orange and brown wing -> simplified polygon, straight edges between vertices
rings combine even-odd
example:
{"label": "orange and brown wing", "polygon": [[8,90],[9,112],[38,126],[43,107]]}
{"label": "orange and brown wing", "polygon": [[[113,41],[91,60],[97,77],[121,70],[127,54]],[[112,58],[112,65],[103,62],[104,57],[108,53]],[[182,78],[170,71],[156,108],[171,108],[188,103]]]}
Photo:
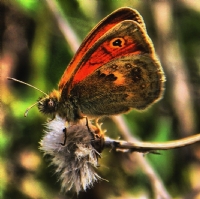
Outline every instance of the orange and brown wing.
{"label": "orange and brown wing", "polygon": [[[89,34],[85,39],[79,48],[77,52],[65,71],[59,83],[59,90],[62,91],[62,90],[66,85],[67,84],[71,84],[71,81],[72,83],[74,77],[78,71],[80,66],[85,67],[82,64],[80,65],[80,62],[83,62],[83,60],[88,59],[88,50],[90,50],[99,39],[101,37],[108,31],[112,29],[115,25],[125,20],[132,20],[136,22],[146,31],[145,25],[142,18],[139,13],[135,10],[130,8],[120,8],[109,15],[101,21],[99,23]],[[91,67],[90,70],[85,69],[85,71],[83,74],[82,70],[80,75],[79,73],[77,79],[81,74],[82,78],[84,78],[92,72]],[[94,66],[93,70],[97,69]],[[96,56],[96,54],[94,55],[92,56]]]}
{"label": "orange and brown wing", "polygon": [[63,97],[67,96],[68,89],[71,97],[76,100],[77,106],[84,115],[98,117],[96,116],[112,115],[119,114],[127,111],[132,108],[139,109],[144,109],[159,99],[163,92],[164,76],[160,63],[155,54],[153,45],[146,32],[138,23],[130,20],[124,20],[105,33],[86,53],[89,59],[83,59],[79,66],[77,73],[75,74],[70,88],[66,86],[63,90]]}
{"label": "orange and brown wing", "polygon": [[97,40],[91,48],[87,51],[82,59],[78,64],[75,72],[69,82],[63,87],[62,92],[62,97],[65,98],[69,95],[71,89],[77,84],[85,79],[89,76],[96,70],[112,60],[117,59],[123,56],[143,54],[148,54],[155,58],[153,45],[146,32],[137,22],[130,20],[124,20],[113,27],[109,30]]}

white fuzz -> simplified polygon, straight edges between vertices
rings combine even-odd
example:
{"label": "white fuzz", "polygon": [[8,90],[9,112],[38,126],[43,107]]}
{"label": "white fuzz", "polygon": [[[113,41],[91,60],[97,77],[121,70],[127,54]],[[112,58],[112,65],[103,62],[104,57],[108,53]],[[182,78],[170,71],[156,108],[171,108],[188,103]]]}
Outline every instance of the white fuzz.
{"label": "white fuzz", "polygon": [[[51,164],[56,167],[56,173],[59,173],[59,179],[62,183],[61,186],[63,191],[68,191],[73,187],[78,194],[82,190],[86,191],[86,189],[92,187],[95,182],[102,178],[99,175],[95,173],[94,168],[98,166],[98,159],[99,155],[97,151],[93,147],[91,143],[92,135],[85,124],[81,123],[66,127],[66,122],[60,117],[56,116],[54,120],[52,120],[46,124],[46,129],[45,134],[40,143],[40,148],[44,153],[46,155],[51,155]],[[66,137],[66,142],[63,147],[64,141]],[[62,131],[65,129],[66,128],[66,131]]]}

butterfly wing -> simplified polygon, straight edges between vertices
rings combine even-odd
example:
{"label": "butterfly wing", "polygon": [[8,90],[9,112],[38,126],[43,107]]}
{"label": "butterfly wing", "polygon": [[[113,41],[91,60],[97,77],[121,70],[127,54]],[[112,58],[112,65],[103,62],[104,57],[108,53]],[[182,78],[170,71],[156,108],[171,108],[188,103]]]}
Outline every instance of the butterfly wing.
{"label": "butterfly wing", "polygon": [[[80,66],[81,60],[87,59],[88,55],[86,55],[86,53],[96,42],[102,36],[109,30],[117,24],[125,20],[131,20],[136,21],[145,31],[146,29],[145,25],[141,16],[136,10],[129,8],[120,8],[109,15],[101,21],[99,23],[88,35],[82,43],[71,62],[70,63],[64,73],[59,83],[59,89],[61,92],[66,85],[68,85],[69,86],[78,70]],[[81,74],[83,79],[84,78],[90,74],[88,72],[85,68],[84,70],[85,70],[84,74]]]}
{"label": "butterfly wing", "polygon": [[120,114],[126,112],[132,108],[140,110],[144,109],[157,100],[158,100],[162,93],[163,77],[162,71],[158,69],[159,63],[154,62],[149,56],[145,55],[131,55],[121,58],[117,59],[106,64],[97,70],[91,75],[86,79],[78,84],[72,89],[71,94],[72,98],[76,99],[78,106],[83,114],[89,116],[96,116],[94,117],[109,115],[113,115]]}
{"label": "butterfly wing", "polygon": [[66,86],[63,88],[62,97],[66,97],[69,90],[70,95],[76,102],[83,114],[95,116],[112,115],[128,111],[130,108],[143,109],[145,108],[155,101],[158,100],[162,93],[163,89],[164,76],[160,63],[156,57],[154,50],[153,45],[146,32],[137,22],[130,20],[124,20],[113,27],[101,36],[95,43],[86,53],[79,66],[76,73],[73,77],[70,87]]}

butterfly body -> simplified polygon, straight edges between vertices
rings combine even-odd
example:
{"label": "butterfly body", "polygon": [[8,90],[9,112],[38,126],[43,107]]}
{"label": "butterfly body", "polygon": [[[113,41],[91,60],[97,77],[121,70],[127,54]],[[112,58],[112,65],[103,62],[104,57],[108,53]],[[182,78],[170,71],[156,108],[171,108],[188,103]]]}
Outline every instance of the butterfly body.
{"label": "butterfly body", "polygon": [[129,8],[121,8],[108,16],[99,23],[84,41],[64,73],[60,81],[58,90],[51,93],[46,99],[42,99],[38,106],[40,111],[47,113],[59,114],[61,117],[65,117],[67,121],[75,121],[85,116],[90,117],[97,117],[120,114],[126,112],[132,108],[142,110],[160,98],[163,92],[164,75],[160,63],[155,54],[153,45],[146,32],[146,29],[142,18],[137,11]]}

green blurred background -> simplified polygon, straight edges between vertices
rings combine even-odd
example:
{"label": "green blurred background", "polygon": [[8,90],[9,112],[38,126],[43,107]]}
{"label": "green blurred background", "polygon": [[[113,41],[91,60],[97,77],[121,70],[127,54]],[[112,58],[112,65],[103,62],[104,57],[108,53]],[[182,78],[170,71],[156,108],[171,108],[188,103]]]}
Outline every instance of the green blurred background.
{"label": "green blurred background", "polygon": [[[31,109],[27,118],[23,116],[25,110],[42,95],[37,91],[24,85],[6,80],[6,76],[13,77],[31,84],[48,93],[57,86],[60,78],[73,55],[73,51],[66,41],[64,36],[58,28],[58,24],[47,4],[47,0],[0,0],[2,49],[1,58],[1,80],[0,89],[1,111],[0,120],[1,124],[0,145],[0,199],[43,199],[50,198],[54,199],[77,198],[77,195],[72,192],[64,194],[60,192],[60,185],[54,172],[54,167],[49,165],[49,157],[44,157],[38,148],[38,143],[42,137],[46,118],[35,108]],[[200,3],[196,1],[167,1],[111,0],[76,0],[70,1],[56,0],[52,2],[57,4],[76,35],[81,42],[90,30],[104,17],[116,9],[124,6],[128,6],[137,9],[143,17],[146,24],[148,33],[154,42],[156,51],[161,61],[167,78],[166,89],[163,99],[144,112],[132,111],[124,116],[125,121],[135,137],[145,141],[167,141],[186,137],[200,132],[200,124],[199,120],[200,114],[200,43]],[[101,181],[86,192],[80,193],[78,198],[82,199],[129,198],[153,198],[153,190],[149,179],[142,171],[134,160],[129,158],[128,154],[105,150],[100,161],[99,175],[109,181]],[[162,152],[158,155],[149,154],[144,157],[149,160],[152,166],[160,177],[172,198],[200,198],[200,145],[196,144],[184,148]],[[121,136],[114,122],[109,118],[102,118],[103,129],[107,129],[107,135],[115,139]]]}

